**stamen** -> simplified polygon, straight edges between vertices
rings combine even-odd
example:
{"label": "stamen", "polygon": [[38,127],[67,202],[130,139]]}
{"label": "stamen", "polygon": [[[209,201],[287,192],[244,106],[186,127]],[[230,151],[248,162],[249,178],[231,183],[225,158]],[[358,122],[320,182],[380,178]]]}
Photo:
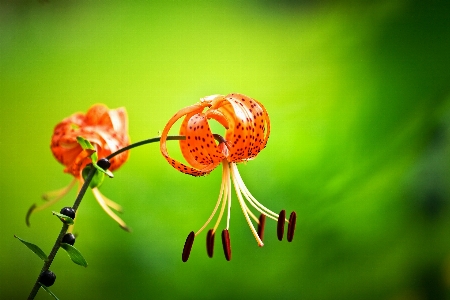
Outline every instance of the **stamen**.
{"label": "stamen", "polygon": [[245,184],[242,179],[236,165],[237,164],[233,164],[233,170],[236,178],[236,182],[237,182],[242,193],[252,206],[262,214],[264,214],[268,217],[276,221],[277,221],[278,215],[274,212],[264,206],[259,202],[256,199],[249,191],[245,185]]}
{"label": "stamen", "polygon": [[61,189],[49,192],[46,193],[42,195],[43,200],[47,201],[47,202],[39,206],[35,204],[32,205],[27,212],[26,217],[26,222],[27,226],[31,226],[29,220],[32,213],[42,210],[52,205],[58,201],[66,195],[72,188],[78,180],[75,177],[69,184],[69,185]]}
{"label": "stamen", "polygon": [[230,226],[231,208],[231,183],[230,174],[230,170],[227,162],[227,183],[226,187],[228,190],[227,194],[228,198],[228,203],[227,220],[227,230],[228,230]]}
{"label": "stamen", "polygon": [[261,214],[259,219],[258,230],[258,234],[261,240],[262,241],[263,241],[265,225],[266,220],[266,216],[263,214]]}
{"label": "stamen", "polygon": [[53,191],[47,192],[42,195],[42,199],[46,201],[52,201],[52,203],[56,202],[57,201],[67,194],[72,188],[77,181],[77,180],[75,177],[69,184],[69,185],[63,188]]}
{"label": "stamen", "polygon": [[223,167],[222,177],[222,181],[224,192],[222,205],[220,213],[214,227],[214,231],[216,231],[223,215],[225,208],[225,207],[228,202],[227,228],[228,230],[229,228],[230,213],[231,197],[231,191],[230,176],[228,163],[225,158],[222,163]]}
{"label": "stamen", "polygon": [[294,210],[290,215],[289,223],[288,227],[287,238],[288,242],[290,242],[293,240],[296,223],[296,217],[297,219],[296,213]]}
{"label": "stamen", "polygon": [[284,232],[286,212],[285,210],[282,210],[279,215],[277,229],[277,234],[279,241],[282,241],[284,234]]}
{"label": "stamen", "polygon": [[227,201],[228,198],[227,194],[229,194],[228,189],[226,186],[224,189],[224,193],[221,207],[218,218],[213,228],[214,232],[216,231],[219,225],[223,215]]}
{"label": "stamen", "polygon": [[115,221],[118,223],[121,228],[128,232],[131,232],[130,228],[126,225],[126,223],[111,210],[106,203],[104,197],[98,189],[99,188],[93,188],[92,190],[97,201],[100,205],[103,210]]}
{"label": "stamen", "polygon": [[[210,222],[216,213],[217,210],[221,202],[224,201],[224,202],[220,211],[218,219],[214,227],[214,231],[215,231],[223,215],[225,203],[225,202],[226,201],[221,199],[226,198],[227,188],[225,187],[227,178],[229,176],[224,166],[222,174],[222,180],[221,187],[218,199],[214,208],[213,211],[208,219],[205,223],[195,234],[196,235],[200,234],[206,227]],[[225,195],[224,193],[225,190]]]}
{"label": "stamen", "polygon": [[232,168],[231,169],[231,174],[235,188],[236,193],[242,210],[245,218],[249,227],[251,230],[257,242],[260,247],[264,246],[264,245],[257,233],[256,230],[251,221],[248,212],[248,208],[244,201],[242,197],[242,192],[238,183],[236,174],[237,170],[235,163],[231,163]]}
{"label": "stamen", "polygon": [[185,262],[189,259],[190,254],[193,244],[195,236],[195,232],[191,231],[188,236],[184,245],[184,246],[182,254],[182,261]]}
{"label": "stamen", "polygon": [[214,241],[215,233],[213,229],[210,229],[208,232],[206,239],[207,251],[208,256],[211,258],[213,257]]}
{"label": "stamen", "polygon": [[230,242],[229,231],[226,229],[224,229],[222,233],[222,241],[225,257],[227,261],[230,261],[231,259],[231,246]]}
{"label": "stamen", "polygon": [[253,220],[257,223],[259,223],[259,220],[248,207],[249,206],[246,206],[247,212]]}
{"label": "stamen", "polygon": [[106,204],[111,208],[115,210],[120,213],[123,213],[123,209],[121,205],[111,200],[103,195],[103,198]]}

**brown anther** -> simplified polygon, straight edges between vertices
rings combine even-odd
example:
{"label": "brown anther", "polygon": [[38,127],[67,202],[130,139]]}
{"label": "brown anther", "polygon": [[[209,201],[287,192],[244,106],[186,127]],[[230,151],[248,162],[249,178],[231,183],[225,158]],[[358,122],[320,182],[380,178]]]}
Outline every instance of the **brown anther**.
{"label": "brown anther", "polygon": [[207,234],[206,240],[207,252],[208,255],[211,259],[213,256],[214,244],[215,232],[212,230],[214,229],[210,229]]}
{"label": "brown anther", "polygon": [[227,261],[230,261],[231,259],[231,249],[229,233],[227,229],[224,229],[222,233],[222,241],[225,257]]}
{"label": "brown anther", "polygon": [[285,219],[286,215],[286,211],[284,210],[282,210],[279,215],[277,227],[277,236],[280,242],[281,241],[282,241],[284,235]]}
{"label": "brown anther", "polygon": [[287,237],[288,242],[290,242],[293,240],[296,223],[296,217],[297,219],[296,213],[294,210],[290,215],[288,228]]}
{"label": "brown anther", "polygon": [[184,245],[183,251],[182,254],[182,261],[185,262],[189,259],[191,249],[192,249],[193,244],[195,236],[195,234],[192,230],[188,236]]}
{"label": "brown anther", "polygon": [[261,240],[262,241],[263,241],[265,225],[266,220],[266,216],[263,214],[261,214],[259,219],[258,230],[258,235]]}

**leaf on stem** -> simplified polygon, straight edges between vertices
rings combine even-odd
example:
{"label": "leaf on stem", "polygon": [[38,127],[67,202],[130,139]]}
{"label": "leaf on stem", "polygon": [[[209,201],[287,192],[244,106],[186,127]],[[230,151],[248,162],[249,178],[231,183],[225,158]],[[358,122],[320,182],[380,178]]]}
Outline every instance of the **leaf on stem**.
{"label": "leaf on stem", "polygon": [[97,163],[93,163],[94,167],[99,171],[107,175],[108,177],[113,178],[114,176],[112,172],[107,169],[108,170],[105,170],[98,166]]}
{"label": "leaf on stem", "polygon": [[[104,173],[98,172],[96,172],[92,178],[89,184],[89,185],[91,188],[100,187],[103,182],[105,176]],[[93,166],[89,164],[83,169],[82,174],[84,180],[86,180],[86,179],[88,175],[91,171],[93,167]],[[99,169],[97,168],[96,168],[97,170]]]}
{"label": "leaf on stem", "polygon": [[98,155],[94,146],[87,140],[80,136],[78,136],[77,139],[77,141],[84,150],[90,150],[95,151],[90,155],[92,162],[93,166],[100,172],[105,174],[111,178],[115,177],[114,176],[112,172],[108,170],[105,170],[98,166],[96,162],[98,161]]}
{"label": "leaf on stem", "polygon": [[72,261],[77,264],[82,266],[87,267],[88,265],[86,261],[82,255],[76,248],[69,244],[65,243],[61,243],[61,248],[63,248],[67,253]]}
{"label": "leaf on stem", "polygon": [[56,300],[60,300],[56,297],[56,295],[51,292],[50,289],[49,289],[45,286],[43,284],[39,283],[42,288],[48,293],[52,296],[54,296],[52,297]]}
{"label": "leaf on stem", "polygon": [[20,241],[25,245],[40,258],[44,261],[47,261],[48,259],[47,255],[44,252],[41,248],[36,245],[26,241],[15,235],[13,236],[18,239]]}
{"label": "leaf on stem", "polygon": [[96,151],[94,150],[96,150],[94,146],[87,140],[81,136],[77,136],[77,141],[84,150],[88,149]]}
{"label": "leaf on stem", "polygon": [[53,215],[57,216],[62,222],[68,225],[72,225],[74,224],[74,220],[71,218],[67,216],[54,211],[52,211]]}

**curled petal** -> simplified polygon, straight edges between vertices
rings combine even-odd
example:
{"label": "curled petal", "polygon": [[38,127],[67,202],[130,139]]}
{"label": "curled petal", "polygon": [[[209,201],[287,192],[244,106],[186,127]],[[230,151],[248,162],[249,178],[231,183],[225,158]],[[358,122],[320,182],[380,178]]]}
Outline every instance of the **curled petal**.
{"label": "curled petal", "polygon": [[108,204],[111,200],[108,199],[104,197],[102,193],[97,189],[99,188],[93,188],[92,190],[97,201],[100,205],[103,210],[115,221],[119,224],[120,227],[126,231],[130,232],[131,230],[122,219],[115,214],[109,207]]}
{"label": "curled petal", "polygon": [[[225,157],[228,162],[240,162],[252,159],[266,146],[270,131],[270,122],[267,112],[262,104],[251,98],[241,94],[230,94],[226,96],[214,95],[202,98],[199,103],[185,108],[176,113],[169,121],[164,130],[161,137],[161,151],[167,161],[175,168],[184,173],[196,176],[207,174],[215,168]],[[185,136],[186,140],[180,141],[181,151],[188,164],[186,165],[170,157],[167,152],[166,141],[169,131],[175,122],[185,115],[180,130],[180,135]],[[208,119],[213,119],[222,125],[226,129],[225,139],[220,140],[218,145],[213,139],[218,135],[213,135],[208,123]],[[203,108],[208,108],[204,113]]]}
{"label": "curled petal", "polygon": [[74,174],[80,174],[80,173],[84,167],[85,166],[90,162],[90,158],[89,157],[96,151],[89,149],[85,149],[80,152],[77,156],[72,164],[65,169],[66,172]]}
{"label": "curled petal", "polygon": [[196,144],[197,137],[192,136],[192,130],[188,130],[189,122],[193,116],[199,113],[195,111],[186,115],[180,128],[179,135],[186,136],[186,140],[182,140],[179,142],[181,150],[183,156],[186,160],[193,168],[200,169],[204,168],[206,165],[201,163],[197,160],[192,152],[194,143]]}
{"label": "curled petal", "polygon": [[209,120],[210,118],[214,119],[220,123],[225,129],[229,129],[229,121],[221,111],[214,109],[209,109],[205,114],[205,115]]}
{"label": "curled petal", "polygon": [[[161,152],[165,158],[173,167],[186,174],[197,176],[205,175],[212,171],[220,162],[212,164],[203,164],[195,159],[195,155],[194,155],[188,151],[193,149],[188,145],[190,141],[194,140],[195,135],[193,134],[196,130],[184,130],[188,124],[191,118],[197,114],[201,113],[207,103],[200,103],[182,109],[173,116],[166,125],[162,133],[160,143],[160,148]],[[189,136],[190,138],[180,142],[183,154],[190,164],[192,163],[192,167],[184,164],[170,157],[168,153],[166,143],[168,134],[171,128],[176,121],[186,115],[186,117],[183,123],[184,125],[180,131],[181,134]],[[213,139],[212,133],[210,134],[212,139]],[[210,133],[209,125],[208,129]]]}
{"label": "curled petal", "polygon": [[[187,121],[186,126],[182,126],[179,133],[186,136],[186,140],[179,141],[183,155],[188,163],[202,170],[214,169],[223,159],[225,157],[216,144],[214,137],[211,131],[205,115],[201,113],[198,113],[191,116]],[[189,115],[184,119],[186,120]]]}
{"label": "curled petal", "polygon": [[270,123],[267,112],[262,104],[253,99],[241,94],[230,94],[225,97],[227,103],[222,102],[219,109],[229,121],[230,126],[226,133],[225,139],[231,144],[230,151],[229,162],[238,162],[248,160],[254,158],[266,145],[270,132]]}

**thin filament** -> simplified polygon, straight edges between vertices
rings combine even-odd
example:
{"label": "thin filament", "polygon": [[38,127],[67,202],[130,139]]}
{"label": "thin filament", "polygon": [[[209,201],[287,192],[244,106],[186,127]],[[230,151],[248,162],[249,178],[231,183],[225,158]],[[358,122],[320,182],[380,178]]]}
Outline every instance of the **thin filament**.
{"label": "thin filament", "polygon": [[[217,210],[219,206],[222,201],[222,197],[223,195],[225,182],[224,179],[226,175],[225,172],[225,168],[222,173],[222,180],[221,187],[218,199],[214,208],[213,211],[208,219],[205,223],[195,234],[195,236],[196,236],[201,233],[210,222],[216,213]],[[222,208],[217,222],[215,227],[214,228],[213,232],[215,232],[215,229],[220,221],[221,218],[223,213],[223,208]]]}
{"label": "thin filament", "polygon": [[240,189],[246,198],[252,205],[255,209],[256,209],[261,213],[266,215],[270,218],[276,221],[278,220],[278,214],[275,213],[261,204],[261,203],[257,201],[255,197],[250,193],[242,179],[239,173],[236,165],[234,165],[233,168],[236,175],[237,182],[239,186]]}
{"label": "thin filament", "polygon": [[224,167],[226,168],[227,178],[226,176],[227,183],[226,185],[227,191],[228,210],[227,215],[227,224],[226,228],[228,231],[230,226],[231,208],[231,188],[230,169],[229,164],[225,159],[224,162]]}
{"label": "thin filament", "polygon": [[63,188],[53,191],[48,192],[42,195],[42,198],[47,201],[51,201],[53,203],[57,201],[67,194],[70,191],[77,181],[77,180],[75,177],[69,184],[69,185]]}
{"label": "thin filament", "polygon": [[97,201],[105,212],[114,220],[124,229],[128,231],[130,231],[129,230],[125,222],[119,217],[109,208],[104,199],[104,197],[98,189],[99,188],[93,188],[92,190]]}
{"label": "thin filament", "polygon": [[52,191],[45,194],[43,196],[44,199],[49,201],[41,205],[34,208],[33,207],[33,212],[36,212],[44,209],[52,205],[57,202],[67,194],[72,188],[77,181],[76,177],[69,183],[69,185],[64,188],[60,189],[56,191]]}
{"label": "thin filament", "polygon": [[248,207],[247,205],[246,207],[247,211],[254,221],[258,224],[259,224],[259,218],[256,217]]}
{"label": "thin filament", "polygon": [[226,160],[224,160],[223,163],[222,182],[224,190],[222,205],[220,213],[218,218],[213,229],[213,232],[215,232],[220,223],[221,219],[222,219],[226,204],[230,193],[229,188],[229,170],[227,166],[226,165]]}
{"label": "thin filament", "polygon": [[123,212],[123,209],[121,205],[115,202],[103,195],[102,195],[105,202],[109,207],[121,213]]}
{"label": "thin filament", "polygon": [[232,174],[233,184],[234,184],[236,193],[239,200],[240,205],[245,217],[248,224],[259,246],[261,247],[264,245],[257,233],[257,232],[252,223],[247,212],[249,210],[248,209],[242,197],[241,191],[237,182],[237,180],[235,172],[236,169],[234,163],[232,163],[231,174]]}

